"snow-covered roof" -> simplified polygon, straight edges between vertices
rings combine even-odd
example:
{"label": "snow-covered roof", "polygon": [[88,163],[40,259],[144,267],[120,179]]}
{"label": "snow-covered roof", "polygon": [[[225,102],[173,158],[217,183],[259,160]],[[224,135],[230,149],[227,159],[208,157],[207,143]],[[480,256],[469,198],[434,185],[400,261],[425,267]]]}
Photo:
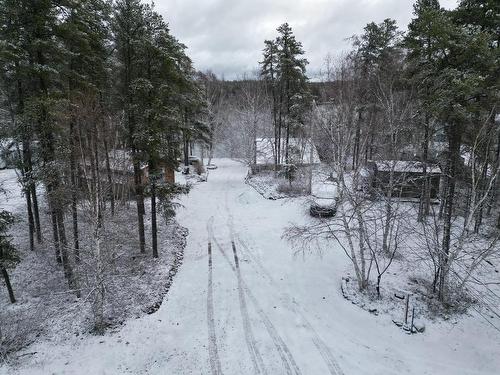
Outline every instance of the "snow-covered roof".
{"label": "snow-covered roof", "polygon": [[[289,163],[296,164],[319,164],[320,162],[319,156],[316,148],[310,139],[290,138],[289,141]],[[274,164],[274,158],[275,138],[257,138],[256,141],[257,164]],[[284,139],[282,139],[281,144],[282,151],[281,154],[282,158],[281,163],[285,163]]]}
{"label": "snow-covered roof", "polygon": [[[374,161],[375,164],[378,171],[383,171],[387,172],[391,171],[403,173],[403,172],[416,173],[423,173],[423,163],[418,161],[412,161],[390,160],[382,160],[380,161]],[[427,173],[432,174],[440,174],[441,170],[439,166],[432,164],[427,164]]]}

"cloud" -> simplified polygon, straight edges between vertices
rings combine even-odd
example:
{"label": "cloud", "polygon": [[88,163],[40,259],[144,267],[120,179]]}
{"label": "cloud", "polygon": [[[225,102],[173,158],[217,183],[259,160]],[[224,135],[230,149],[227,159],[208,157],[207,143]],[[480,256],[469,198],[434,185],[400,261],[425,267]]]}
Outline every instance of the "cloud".
{"label": "cloud", "polygon": [[[276,37],[276,29],[282,22],[287,22],[291,25],[298,40],[302,42],[309,62],[308,72],[311,77],[319,71],[327,54],[337,55],[349,49],[350,45],[348,38],[355,34],[360,34],[366,24],[373,21],[380,22],[386,18],[394,18],[402,30],[412,18],[413,0],[155,0],[156,8],[169,24],[172,32],[179,40],[188,46],[188,53],[199,70],[211,70],[227,79],[235,79],[257,68],[261,57],[264,40]],[[442,5],[448,8],[456,6],[456,0],[443,0]]]}

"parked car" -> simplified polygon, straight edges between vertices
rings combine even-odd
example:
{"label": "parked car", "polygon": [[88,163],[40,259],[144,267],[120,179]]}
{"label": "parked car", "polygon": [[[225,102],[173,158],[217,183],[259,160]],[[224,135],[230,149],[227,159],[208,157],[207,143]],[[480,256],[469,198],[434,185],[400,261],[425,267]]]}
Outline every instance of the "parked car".
{"label": "parked car", "polygon": [[331,175],[326,180],[317,182],[312,185],[311,199],[309,212],[310,211],[310,216],[324,218],[335,216],[337,210],[338,196],[338,186],[337,179]]}

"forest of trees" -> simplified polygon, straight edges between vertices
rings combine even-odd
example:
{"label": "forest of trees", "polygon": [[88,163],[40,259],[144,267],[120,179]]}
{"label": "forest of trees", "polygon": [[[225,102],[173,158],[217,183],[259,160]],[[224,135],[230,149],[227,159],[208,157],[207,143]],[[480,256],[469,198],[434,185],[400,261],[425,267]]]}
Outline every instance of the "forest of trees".
{"label": "forest of trees", "polygon": [[[437,0],[417,0],[406,33],[391,19],[369,23],[352,41],[352,51],[335,59],[327,56],[319,83],[308,81],[304,49],[287,22],[278,27],[276,40],[265,40],[258,72],[234,81],[223,81],[211,72],[196,72],[183,44],[176,39],[154,7],[137,0],[0,0],[0,64],[1,138],[17,141],[17,166],[26,204],[26,227],[32,252],[50,243],[54,258],[63,270],[69,289],[77,296],[91,288],[97,322],[102,322],[104,291],[102,279],[108,256],[102,252],[103,231],[119,209],[129,209],[128,198],[134,198],[138,252],[158,257],[158,212],[168,221],[174,214],[174,198],[187,189],[165,181],[164,170],[177,168],[181,162],[189,167],[189,143],[200,139],[208,153],[208,165],[216,153],[256,164],[256,138],[274,138],[274,165],[289,165],[290,138],[313,139],[322,160],[336,175],[341,193],[338,213],[333,222],[315,221],[310,225],[290,228],[286,237],[304,246],[323,236],[341,243],[354,268],[360,291],[372,284],[370,273],[375,268],[378,293],[382,277],[399,252],[409,213],[396,197],[393,162],[388,187],[374,202],[361,187],[364,169],[371,160],[419,161],[424,180],[411,233],[415,244],[426,254],[421,260],[431,268],[428,283],[440,302],[450,305],[465,292],[474,273],[488,257],[500,250],[500,123],[498,119],[500,96],[500,4],[493,0],[462,0],[455,10],[444,10]],[[6,212],[0,212],[0,266],[12,303],[16,298],[7,273],[19,260],[7,232],[14,219]],[[132,195],[119,190],[112,157],[117,149],[131,160]],[[431,205],[429,169],[437,164],[442,170],[439,205]],[[151,239],[145,237],[145,199],[151,199]],[[90,244],[82,245],[81,231],[91,232]],[[145,183],[142,170],[147,167],[149,177]]]}
{"label": "forest of trees", "polygon": [[[289,137],[313,139],[322,160],[337,176],[341,193],[339,213],[333,221],[316,222],[304,227],[291,227],[285,236],[302,247],[309,247],[319,238],[326,237],[340,242],[352,262],[360,290],[365,290],[373,283],[380,294],[381,279],[396,258],[402,256],[403,240],[410,238],[412,243],[408,250],[431,270],[427,280],[430,290],[444,306],[452,306],[466,295],[477,297],[470,282],[480,283],[474,273],[499,252],[500,212],[499,208],[500,124],[498,120],[500,53],[499,5],[491,1],[461,1],[456,9],[446,10],[435,0],[417,0],[414,5],[413,18],[405,32],[391,19],[368,23],[362,33],[352,37],[352,51],[336,58],[326,57],[320,80],[312,82],[307,78],[305,52],[288,24],[279,25],[277,39],[265,41],[259,72],[240,81],[220,83],[219,108],[218,115],[222,122],[218,137],[233,157],[243,158],[250,164],[256,164],[256,138],[274,139],[274,164],[282,167],[288,165]],[[416,162],[423,180],[418,204],[410,209],[398,199],[397,160]],[[384,191],[376,192],[378,199],[368,198],[362,183],[367,164],[374,160],[389,162],[390,179]],[[438,206],[431,198],[431,170],[441,169]]]}
{"label": "forest of trees", "polygon": [[[304,227],[291,227],[287,237],[307,248],[313,239],[324,236],[340,242],[353,264],[359,289],[366,290],[371,283],[371,274],[375,273],[377,292],[383,275],[396,257],[401,257],[405,240],[408,250],[419,254],[419,260],[432,270],[427,279],[430,290],[444,306],[452,306],[468,295],[480,300],[470,284],[483,282],[473,276],[488,258],[497,256],[499,249],[500,212],[499,208],[500,124],[498,117],[500,65],[500,35],[499,22],[500,6],[494,1],[462,1],[455,10],[442,9],[437,0],[418,0],[414,5],[414,14],[406,33],[399,29],[394,20],[387,19],[380,23],[369,23],[360,35],[353,37],[353,51],[337,60],[326,59],[323,82],[313,86],[318,98],[312,121],[316,129],[316,141],[339,180],[340,203],[335,221],[315,223]],[[413,213],[398,198],[396,160],[419,162],[423,181],[417,212]],[[363,181],[366,164],[373,160],[387,161],[390,176],[384,191],[379,191],[376,201],[367,198]],[[429,170],[436,166],[441,168],[440,205],[431,205]]]}
{"label": "forest of trees", "polygon": [[[102,253],[103,228],[113,223],[115,211],[123,209],[128,196],[120,190],[115,165],[118,151],[124,156],[124,163],[130,163],[133,195],[137,209],[137,232],[140,252],[145,253],[151,242],[152,257],[158,257],[157,229],[157,213],[161,212],[167,221],[173,214],[172,198],[184,192],[185,188],[166,182],[162,175],[165,169],[176,168],[185,139],[207,138],[205,96],[185,47],[170,32],[167,24],[152,6],[137,0],[35,1],[1,0],[0,5],[0,64],[2,123],[0,137],[16,141],[18,155],[16,165],[25,197],[30,248],[33,252],[51,245],[54,250],[54,259],[62,266],[69,288],[78,296],[92,288],[98,315],[102,315],[102,302],[104,291],[102,276],[106,255]],[[15,257],[6,233],[12,219],[6,212],[2,212],[0,265],[13,302],[14,295],[8,282],[8,266],[13,266]],[[144,227],[145,197],[151,199],[151,240],[146,239]],[[91,243],[82,244],[88,251],[82,254],[81,231],[92,232]],[[90,266],[96,285],[81,285]],[[49,220],[44,220],[45,208],[40,198],[41,186],[47,201]],[[50,226],[51,238],[45,238],[43,225]],[[142,175],[144,167],[149,171],[147,182]],[[80,210],[85,215],[85,223],[81,222]]]}

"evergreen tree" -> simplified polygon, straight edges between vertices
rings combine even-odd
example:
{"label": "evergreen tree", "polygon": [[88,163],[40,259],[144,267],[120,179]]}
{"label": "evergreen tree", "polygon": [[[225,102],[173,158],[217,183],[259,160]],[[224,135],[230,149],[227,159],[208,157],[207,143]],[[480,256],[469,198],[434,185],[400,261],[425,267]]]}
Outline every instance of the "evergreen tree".
{"label": "evergreen tree", "polygon": [[357,77],[357,88],[359,101],[358,114],[353,151],[353,167],[360,166],[362,153],[361,144],[364,144],[364,162],[373,158],[376,153],[381,152],[385,142],[384,138],[388,133],[387,129],[382,128],[383,124],[379,100],[380,95],[385,95],[379,91],[399,91],[403,89],[401,82],[401,68],[402,52],[400,44],[402,33],[399,31],[395,20],[386,19],[379,24],[372,22],[366,25],[362,35],[354,37],[354,50],[350,56],[353,62]]}
{"label": "evergreen tree", "polygon": [[443,125],[447,139],[448,146],[445,172],[446,180],[443,204],[443,231],[438,276],[436,283],[440,299],[446,301],[448,297],[448,279],[451,266],[449,256],[450,252],[452,220],[456,198],[456,184],[460,176],[459,170],[460,150],[467,129],[477,118],[485,99],[493,91],[487,87],[490,81],[488,72],[493,72],[495,65],[495,54],[491,46],[491,34],[476,28],[471,28],[458,22],[454,12],[441,10],[435,2],[429,3],[417,3],[416,10],[418,17],[412,22],[407,40],[410,62],[415,65],[411,69],[416,72],[414,77],[423,83],[419,92],[423,111]]}
{"label": "evergreen tree", "polygon": [[14,217],[8,212],[0,209],[0,271],[5,282],[11,303],[15,303],[16,301],[13,290],[7,270],[15,266],[19,261],[19,259],[16,250],[12,244],[10,237],[7,233],[9,228],[14,222]]}
{"label": "evergreen tree", "polygon": [[[60,108],[64,101],[63,88],[61,79],[62,65],[66,52],[64,46],[61,42],[60,27],[64,19],[66,6],[57,1],[44,0],[35,2],[29,1],[13,1],[7,0],[1,4],[8,9],[7,13],[13,16],[3,31],[8,33],[12,29],[16,34],[14,46],[7,46],[6,50],[16,51],[13,55],[6,54],[12,67],[17,67],[18,107],[17,113],[24,124],[30,124],[20,132],[24,145],[29,145],[36,140],[39,144],[38,174],[45,186],[51,215],[56,258],[63,266],[65,275],[71,288],[75,288],[75,281],[68,253],[66,235],[64,224],[64,185],[60,153],[62,144],[60,114]],[[25,175],[31,174],[29,147],[23,157]],[[34,184],[29,182],[30,190],[34,190]],[[28,128],[30,136],[26,136]]]}
{"label": "evergreen tree", "polygon": [[423,128],[422,151],[423,172],[425,177],[419,208],[419,220],[423,220],[429,213],[430,207],[430,195],[429,179],[427,175],[427,167],[429,156],[429,146],[434,132],[433,125],[434,121],[430,108],[433,99],[432,88],[434,78],[437,73],[437,62],[443,49],[440,45],[441,41],[439,37],[442,33],[442,27],[447,24],[442,22],[445,15],[437,0],[418,0],[414,5],[414,18],[408,26],[408,32],[404,41],[405,46],[408,50],[407,61],[407,72],[410,82],[416,94],[419,124],[423,124],[418,128]]}
{"label": "evergreen tree", "polygon": [[[500,130],[495,123],[495,118],[499,112],[498,108],[500,85],[500,2],[492,0],[462,0],[459,4],[458,8],[454,10],[453,15],[455,22],[461,25],[465,28],[469,34],[473,34],[479,31],[485,35],[489,41],[489,45],[492,50],[492,64],[486,65],[482,72],[484,79],[484,91],[480,101],[482,115],[476,115],[477,119],[476,126],[480,126],[481,122],[480,118],[487,117],[489,125],[488,134],[488,142],[485,143],[480,157],[486,161],[482,164],[487,166],[489,156],[492,158],[491,163],[496,171],[500,163]],[[489,215],[499,196],[500,184],[500,179],[496,179],[496,188],[494,188],[487,206],[487,212]],[[483,209],[481,208],[476,218],[475,230],[478,230],[482,221]],[[483,172],[480,178],[484,180],[485,175],[487,172],[487,167],[483,167]],[[497,220],[497,227],[500,228],[500,211]],[[492,148],[496,141],[496,149],[490,151],[490,147]],[[472,130],[470,134],[476,134],[478,130]]]}
{"label": "evergreen tree", "polygon": [[[104,117],[107,104],[103,98],[109,97],[107,66],[108,62],[109,34],[108,27],[111,8],[109,2],[102,0],[72,0],[67,2],[67,12],[68,16],[58,29],[65,47],[66,55],[62,69],[67,101],[67,113],[68,123],[66,136],[69,140],[69,147],[65,147],[69,162],[70,188],[74,254],[76,261],[80,260],[77,206],[79,186],[78,179],[79,145],[83,142],[78,135],[85,135],[94,143],[98,143],[100,138],[107,139],[103,119],[98,123],[86,124],[83,119],[78,118],[82,101],[85,97],[94,96],[99,98],[101,109],[99,113]],[[91,152],[90,158],[97,167],[98,163],[95,152]],[[110,195],[114,206],[112,184],[110,184]]]}
{"label": "evergreen tree", "polygon": [[7,135],[15,139],[21,145],[20,149],[22,154],[18,161],[18,166],[21,172],[21,182],[25,196],[28,216],[30,241],[30,247],[34,251],[34,236],[35,230],[38,243],[42,242],[38,201],[36,190],[37,176],[37,168],[34,164],[34,158],[32,145],[35,128],[27,118],[26,104],[30,95],[29,75],[30,71],[29,56],[27,48],[28,41],[24,31],[22,11],[23,7],[22,3],[7,0],[0,3],[0,38],[1,42],[0,53],[0,60],[1,64],[0,74],[5,102],[5,107],[9,109],[10,119],[10,130]]}
{"label": "evergreen tree", "polygon": [[149,189],[152,206],[152,240],[153,256],[158,257],[157,236],[157,192],[162,168],[177,168],[178,151],[182,133],[184,144],[204,134],[204,129],[198,120],[202,101],[201,91],[194,80],[194,72],[191,61],[185,53],[185,46],[171,36],[167,25],[153,7],[134,0],[123,0],[115,3],[113,25],[117,59],[119,67],[119,79],[118,106],[125,114],[125,130],[128,147],[131,151],[134,168],[135,184],[135,193],[137,205],[140,246],[141,252],[145,252],[144,215],[144,196],[145,192],[140,170],[142,166],[148,165],[150,178]]}
{"label": "evergreen tree", "polygon": [[[273,41],[265,41],[264,55],[261,64],[261,75],[268,84],[273,98],[273,119],[275,130],[275,164],[289,163],[289,142],[290,136],[300,136],[304,123],[304,116],[310,105],[311,97],[307,83],[306,68],[308,63],[307,59],[303,58],[304,52],[301,42],[297,41],[289,24],[285,23],[278,27],[278,37]],[[283,132],[285,138],[282,146]],[[282,150],[286,154],[282,158]]]}
{"label": "evergreen tree", "polygon": [[267,86],[272,98],[272,114],[274,133],[275,144],[274,145],[274,162],[276,167],[281,161],[280,154],[280,134],[281,128],[278,123],[278,78],[277,80],[278,52],[276,42],[269,40],[265,40],[265,47],[263,51],[263,60],[261,63],[261,70],[260,74]]}
{"label": "evergreen tree", "polygon": [[117,74],[118,82],[118,106],[124,114],[124,128],[127,146],[130,149],[134,174],[134,191],[137,209],[140,252],[145,253],[145,242],[144,219],[145,212],[144,199],[144,188],[141,176],[141,162],[144,158],[141,147],[140,140],[144,138],[140,136],[141,128],[139,121],[139,109],[135,100],[134,89],[141,81],[145,72],[141,69],[140,63],[142,59],[140,46],[143,42],[146,32],[145,7],[140,0],[121,0],[114,3],[113,20],[113,29],[116,58],[118,66]]}

